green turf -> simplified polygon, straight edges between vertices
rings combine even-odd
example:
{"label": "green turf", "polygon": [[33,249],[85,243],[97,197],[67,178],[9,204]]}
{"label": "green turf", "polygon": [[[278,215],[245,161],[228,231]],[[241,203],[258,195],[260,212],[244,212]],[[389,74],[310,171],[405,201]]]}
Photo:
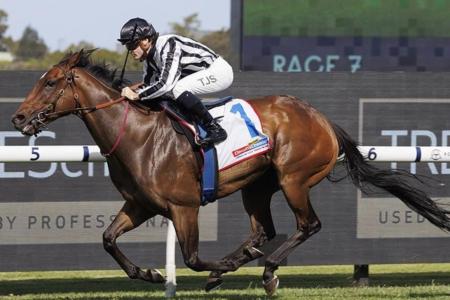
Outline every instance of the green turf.
{"label": "green turf", "polygon": [[[416,265],[370,265],[371,286],[367,288],[357,288],[352,286],[352,266],[289,267],[282,267],[277,273],[280,279],[280,287],[274,299],[429,299],[450,299],[450,264],[428,264]],[[127,279],[122,271],[65,271],[63,272],[16,272],[0,273],[0,299],[164,299],[164,286]],[[207,274],[206,272],[196,273],[186,269],[177,269],[177,299],[266,299],[261,283],[262,268],[254,268],[243,268],[232,275],[226,275],[224,284],[220,290],[207,293],[202,290]]]}

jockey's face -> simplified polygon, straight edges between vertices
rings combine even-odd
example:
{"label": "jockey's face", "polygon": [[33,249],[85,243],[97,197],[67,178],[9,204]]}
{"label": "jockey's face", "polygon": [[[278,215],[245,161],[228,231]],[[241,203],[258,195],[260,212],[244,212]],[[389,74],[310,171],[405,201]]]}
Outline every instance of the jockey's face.
{"label": "jockey's face", "polygon": [[146,58],[150,49],[151,49],[153,45],[149,39],[145,38],[145,39],[139,41],[139,42],[136,48],[130,52],[135,60],[144,61]]}

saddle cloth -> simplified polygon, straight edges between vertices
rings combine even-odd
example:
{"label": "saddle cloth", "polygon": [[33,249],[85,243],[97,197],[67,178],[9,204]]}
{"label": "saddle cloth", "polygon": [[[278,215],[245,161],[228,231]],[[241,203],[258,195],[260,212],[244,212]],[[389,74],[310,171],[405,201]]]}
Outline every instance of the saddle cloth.
{"label": "saddle cloth", "polygon": [[[194,136],[198,135],[204,138],[205,132],[200,126],[194,126],[190,120],[172,101],[162,101],[159,103],[166,111],[171,116],[175,119],[172,123],[177,132],[186,136],[192,145],[198,161],[202,168],[202,193],[201,204],[204,205],[216,201],[216,196],[218,184],[218,176],[219,172],[238,164],[243,161],[265,153],[270,150],[272,145],[270,140],[262,131],[261,123],[258,116],[250,104],[244,100],[240,99],[232,99],[231,96],[211,102],[205,102],[205,105],[209,110],[211,114],[227,132],[228,136],[226,140],[211,147],[204,149],[199,148],[194,141]],[[183,128],[189,131],[187,133]]]}
{"label": "saddle cloth", "polygon": [[224,141],[215,145],[217,153],[217,157],[219,172],[240,163],[245,160],[265,153],[271,149],[271,142],[268,137],[262,131],[260,119],[252,107],[247,101],[240,99],[234,99],[221,106],[215,107],[209,110],[211,114],[227,132],[228,138]]}

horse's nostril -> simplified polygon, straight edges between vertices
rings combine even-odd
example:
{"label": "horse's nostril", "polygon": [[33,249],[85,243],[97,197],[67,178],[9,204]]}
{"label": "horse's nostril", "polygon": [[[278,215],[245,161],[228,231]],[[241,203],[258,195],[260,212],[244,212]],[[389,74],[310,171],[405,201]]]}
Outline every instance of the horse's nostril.
{"label": "horse's nostril", "polygon": [[17,114],[12,117],[12,123],[15,125],[19,125],[24,122],[26,118],[25,117],[25,116],[21,114]]}

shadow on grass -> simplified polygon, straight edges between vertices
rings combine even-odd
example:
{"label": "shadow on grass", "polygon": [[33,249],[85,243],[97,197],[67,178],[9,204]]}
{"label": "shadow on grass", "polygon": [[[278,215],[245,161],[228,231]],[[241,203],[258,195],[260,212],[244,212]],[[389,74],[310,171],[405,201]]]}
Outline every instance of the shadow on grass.
{"label": "shadow on grass", "polygon": [[[94,279],[90,278],[64,279],[37,279],[0,282],[0,295],[48,294],[65,293],[107,293],[116,292],[120,293],[135,292],[149,292],[164,291],[164,285],[154,284],[129,279],[125,277],[114,277],[112,278],[102,278]],[[432,273],[397,273],[375,274],[370,276],[370,286],[395,287],[431,285],[450,285],[450,273],[444,272],[434,272]],[[301,288],[305,289],[322,288],[351,287],[352,283],[351,275],[342,274],[330,275],[284,275],[280,274],[280,281],[283,288]],[[261,288],[261,276],[241,275],[225,275],[222,289],[230,290],[234,289],[239,290],[250,288]],[[206,276],[177,276],[178,289],[186,292],[202,290],[206,280]],[[245,299],[237,290],[235,294],[231,291],[226,296],[222,295],[219,297],[227,299]],[[141,297],[134,295],[133,297],[119,296],[120,299],[146,299],[157,298],[147,294]],[[202,293],[202,299],[217,298],[218,295]],[[198,298],[199,294],[193,292],[192,296],[183,294],[183,298]],[[107,299],[99,295],[90,299]],[[422,295],[411,295],[411,298],[420,298]]]}

